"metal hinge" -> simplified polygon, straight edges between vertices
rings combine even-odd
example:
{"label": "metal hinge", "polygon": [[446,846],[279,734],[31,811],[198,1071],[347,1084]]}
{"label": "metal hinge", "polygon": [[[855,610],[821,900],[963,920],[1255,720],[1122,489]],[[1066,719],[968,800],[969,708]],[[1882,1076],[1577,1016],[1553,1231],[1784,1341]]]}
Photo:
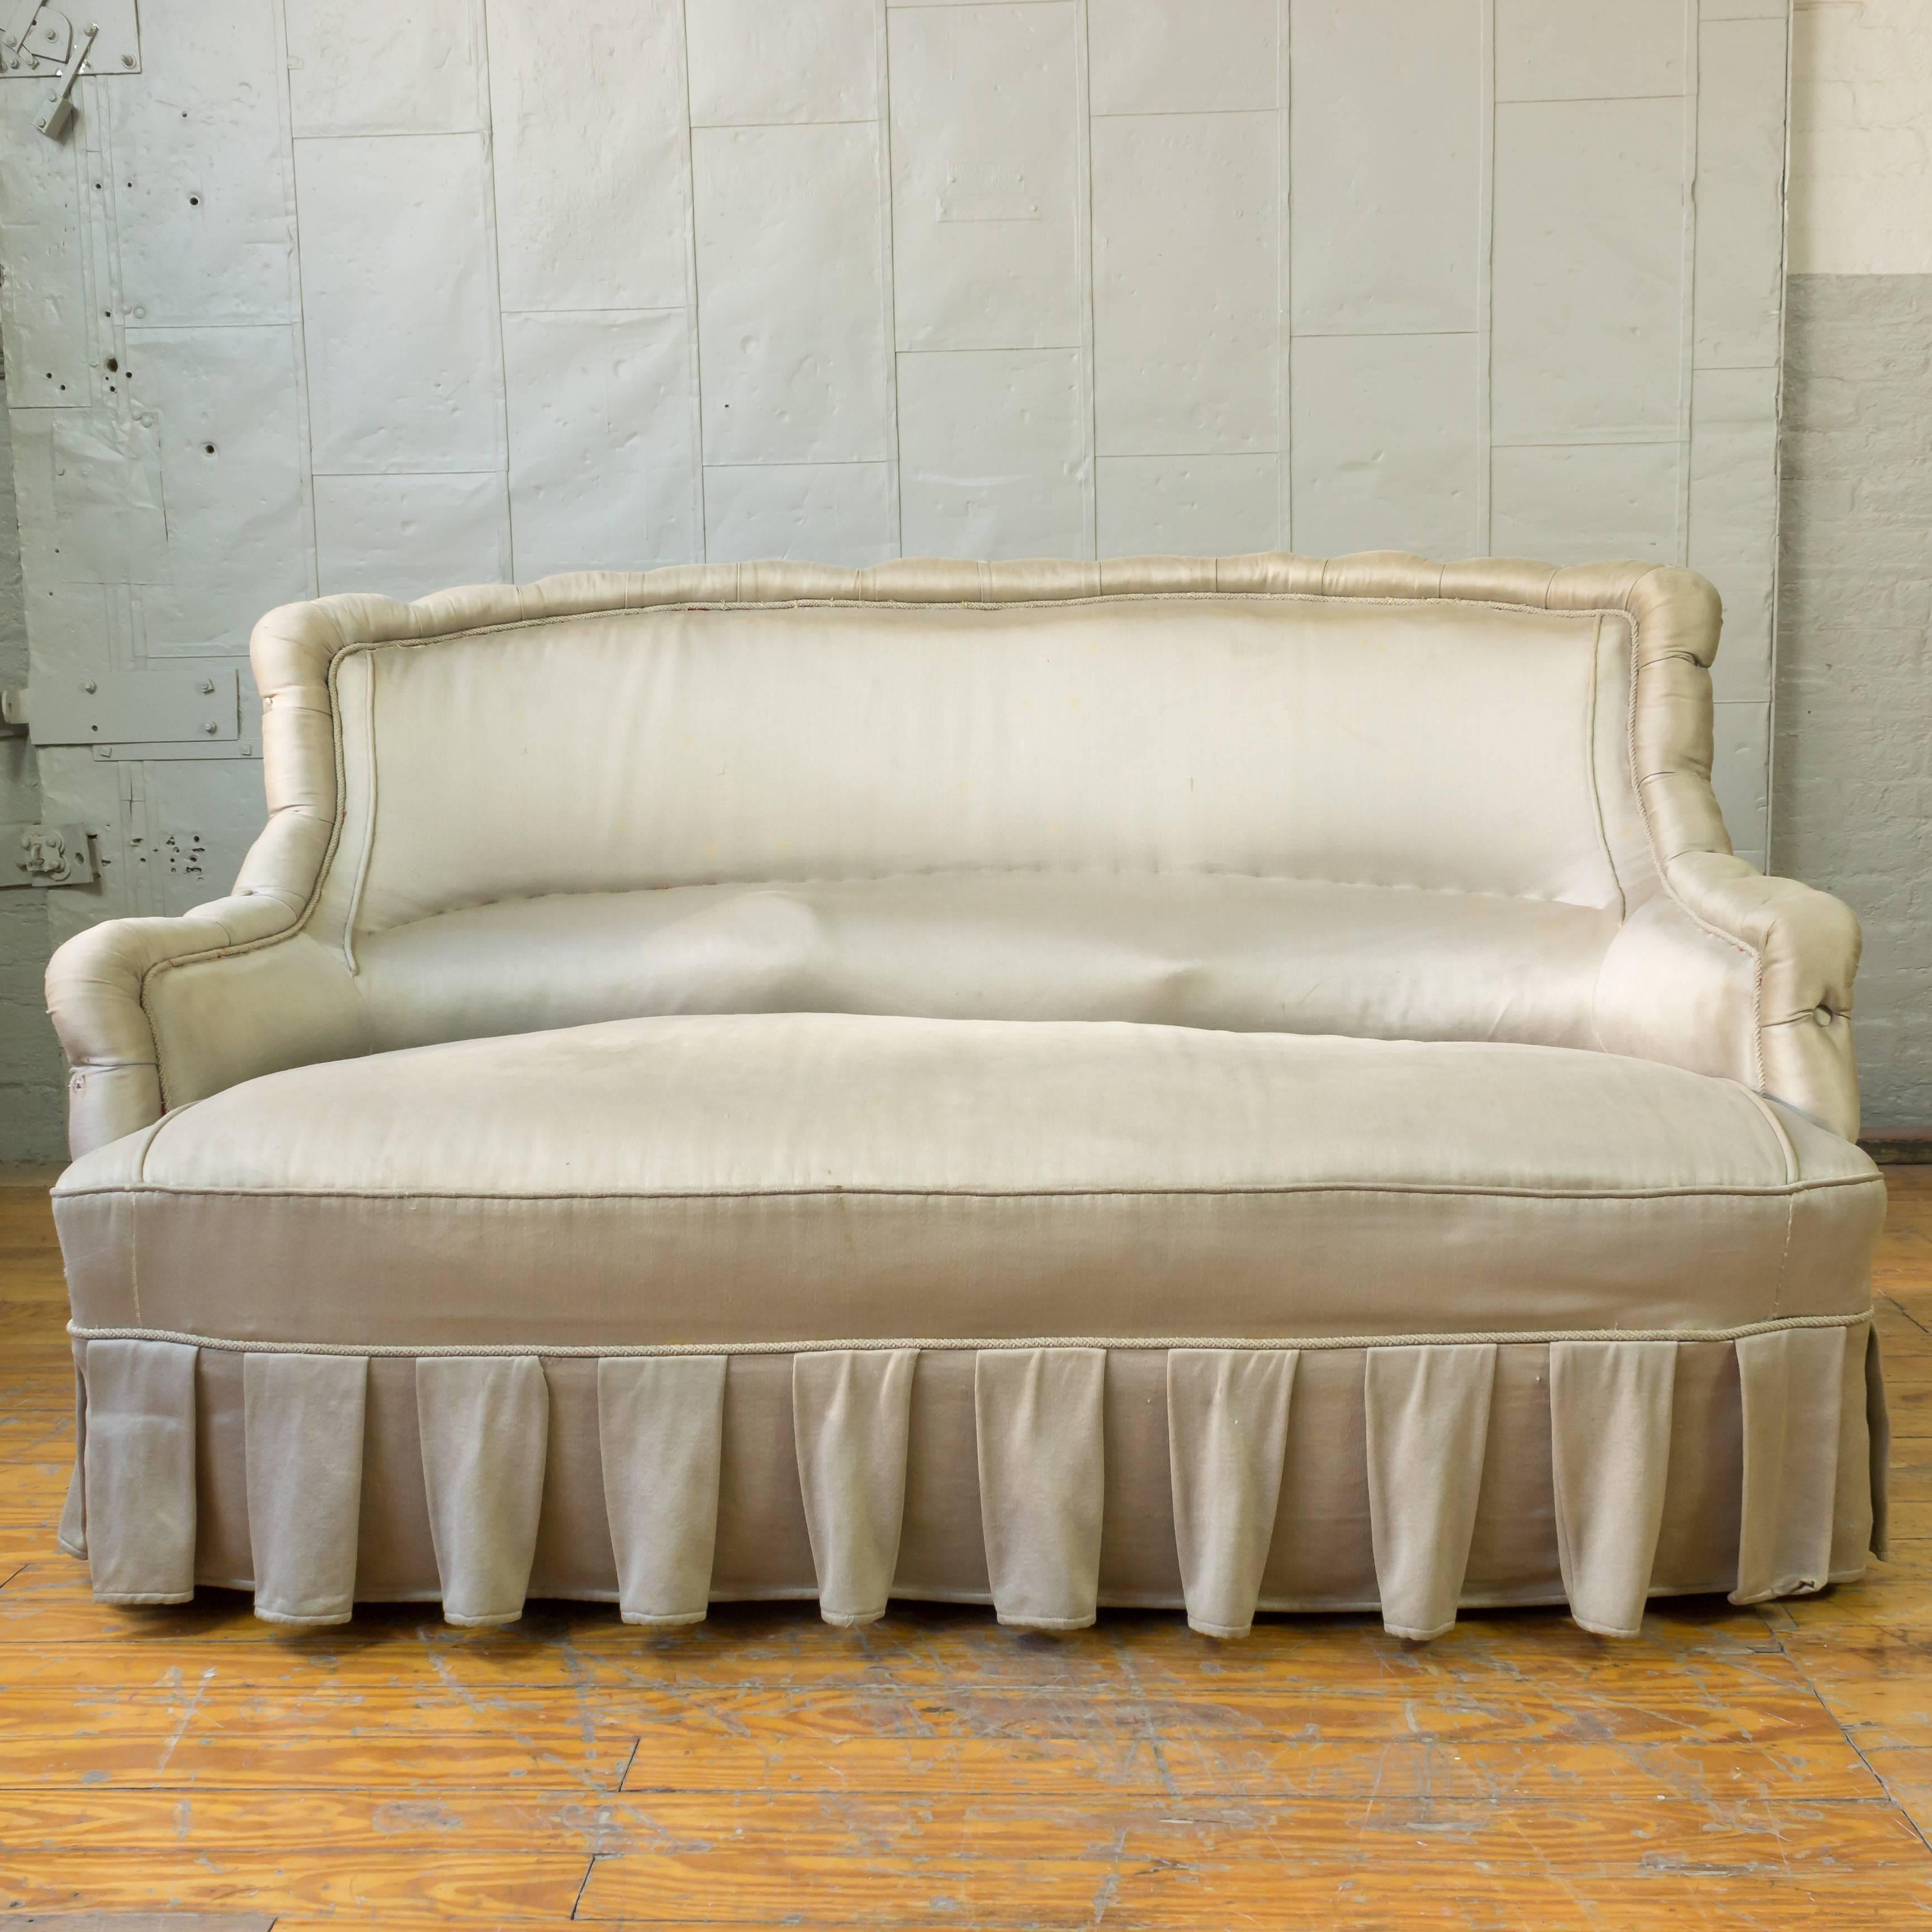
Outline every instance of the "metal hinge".
{"label": "metal hinge", "polygon": [[100,876],[95,832],[85,825],[32,824],[0,828],[0,855],[4,855],[4,876],[0,876],[0,886],[46,887],[92,883]]}
{"label": "metal hinge", "polygon": [[[138,72],[140,68],[139,30],[136,0],[86,0],[70,14],[65,10],[66,0],[0,0],[0,78],[49,80],[58,76],[69,98],[83,59],[89,76],[102,76]],[[64,115],[53,127],[40,120],[42,131],[57,139],[68,117]]]}

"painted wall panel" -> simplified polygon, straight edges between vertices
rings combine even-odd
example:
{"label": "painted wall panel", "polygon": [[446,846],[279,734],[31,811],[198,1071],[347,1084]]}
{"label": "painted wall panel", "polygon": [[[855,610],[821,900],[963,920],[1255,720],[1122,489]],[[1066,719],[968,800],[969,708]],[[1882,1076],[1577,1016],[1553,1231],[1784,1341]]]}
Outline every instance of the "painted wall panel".
{"label": "painted wall panel", "polygon": [[143,650],[155,655],[244,652],[254,620],[273,606],[314,593],[313,526],[303,456],[296,339],[289,326],[212,329],[129,329],[127,337],[130,395],[155,418],[170,582],[143,584],[135,593],[136,632]]}
{"label": "painted wall panel", "polygon": [[754,125],[874,119],[878,113],[879,0],[819,0],[813,6],[772,5],[768,0],[686,0],[686,19],[689,43],[689,110],[693,127]]}
{"label": "painted wall panel", "polygon": [[898,380],[903,549],[906,554],[994,558],[1090,554],[1088,413],[1078,352],[1066,349],[905,354],[899,358]]}
{"label": "painted wall panel", "polygon": [[1236,113],[1097,118],[1092,124],[1094,343],[1097,448],[1104,454],[1137,455],[1273,450],[1280,433],[1279,117],[1270,113]]}
{"label": "painted wall panel", "polygon": [[148,764],[144,773],[148,821],[152,829],[153,850],[148,861],[158,891],[159,912],[176,916],[226,892],[267,814],[262,764],[254,760],[170,760]]}
{"label": "painted wall panel", "polygon": [[1681,449],[1678,444],[1631,444],[1496,448],[1492,460],[1492,548],[1496,554],[1540,558],[1561,563],[1631,557],[1666,563],[1678,560]]}
{"label": "painted wall panel", "polygon": [[509,489],[515,574],[519,582],[569,569],[633,569],[700,560],[701,547],[690,323],[680,310],[509,314],[503,319],[510,442]]}
{"label": "painted wall panel", "polygon": [[1277,106],[1278,0],[1197,0],[1186,6],[1150,6],[1144,0],[1088,0],[1087,8],[1092,110],[1096,115],[1263,110]]}
{"label": "painted wall panel", "polygon": [[728,466],[706,470],[704,481],[707,556],[713,562],[739,562],[784,557],[862,568],[900,554],[894,467],[884,462]]}
{"label": "painted wall panel", "polygon": [[542,0],[488,0],[489,80],[502,305],[508,309],[660,308],[688,302],[689,170],[684,87],[685,39],[678,0],[574,0],[565,14]]}
{"label": "painted wall panel", "polygon": [[892,452],[878,130],[873,124],[694,130],[693,140],[704,452],[707,464],[886,460]]}
{"label": "painted wall panel", "polygon": [[1100,556],[1238,554],[1280,548],[1280,460],[1274,454],[1208,454],[1190,456],[1101,457],[1096,463],[1097,548]]}
{"label": "painted wall panel", "polygon": [[476,470],[501,466],[504,454],[499,335],[484,145],[479,136],[459,134],[385,139],[344,138],[298,141],[296,166],[304,233],[303,303],[314,463],[317,474]]}
{"label": "painted wall panel", "polygon": [[104,410],[38,412],[16,426],[15,464],[23,562],[50,583],[116,583],[165,578],[170,571],[156,422],[152,414]]}
{"label": "painted wall panel", "polygon": [[1478,268],[1482,246],[1483,16],[1479,0],[1438,0],[1420,8],[1400,0],[1294,0],[1292,11],[1294,70],[1292,278],[1294,328],[1300,333],[1463,331],[1478,326]]}
{"label": "painted wall panel", "polygon": [[1293,364],[1294,419],[1292,542],[1298,550],[1322,556],[1375,548],[1402,548],[1441,558],[1468,555],[1479,549],[1478,513],[1481,500],[1482,338],[1474,334],[1306,337],[1296,342]]}
{"label": "painted wall panel", "polygon": [[1721,701],[1716,705],[1712,782],[1735,850],[1756,853],[1760,866],[1767,839],[1769,784],[1769,702]]}
{"label": "painted wall panel", "polygon": [[407,600],[446,587],[509,580],[511,561],[508,512],[504,478],[500,473],[317,476],[314,487],[320,592],[372,591]]}
{"label": "painted wall panel", "polygon": [[1495,434],[1498,442],[1677,435],[1681,405],[1685,182],[1683,100],[1662,99],[1500,105],[1496,110],[1492,369]]}
{"label": "painted wall panel", "polygon": [[143,70],[137,80],[100,82],[109,111],[113,171],[110,177],[123,310],[129,319],[154,326],[289,320],[296,310],[293,211],[290,204],[284,127],[286,77],[277,43],[274,0],[145,0],[140,9]]}
{"label": "painted wall panel", "polygon": [[75,144],[54,144],[40,138],[33,127],[40,92],[30,83],[0,86],[0,243],[4,243],[5,274],[0,280],[0,328],[4,328],[8,407],[72,407],[88,398],[91,329],[80,252],[80,157]]}
{"label": "painted wall panel", "polygon": [[284,0],[292,128],[296,136],[314,134],[467,131],[484,125],[482,48],[478,0],[416,0],[402,8],[389,0]]}
{"label": "painted wall panel", "polygon": [[1784,267],[1783,165],[1787,56],[1786,21],[1781,18],[1706,22],[1701,32],[1698,105],[1695,296],[1696,361],[1700,368],[1772,366],[1779,360]]}
{"label": "painted wall panel", "polygon": [[1079,344],[1084,316],[1078,178],[1077,8],[1057,4],[896,9],[890,17],[893,254],[897,342],[901,347],[1006,348]]}
{"label": "painted wall panel", "polygon": [[1714,670],[1714,685],[1720,698],[1762,700],[1770,695],[1778,482],[1778,370],[1700,370],[1695,380],[1690,462],[1688,561],[1711,578],[1724,602],[1722,644]]}
{"label": "painted wall panel", "polygon": [[1687,86],[1686,39],[1696,0],[1621,0],[1608,7],[1598,0],[1495,0],[1496,88],[1498,101],[1591,100],[1682,94]]}

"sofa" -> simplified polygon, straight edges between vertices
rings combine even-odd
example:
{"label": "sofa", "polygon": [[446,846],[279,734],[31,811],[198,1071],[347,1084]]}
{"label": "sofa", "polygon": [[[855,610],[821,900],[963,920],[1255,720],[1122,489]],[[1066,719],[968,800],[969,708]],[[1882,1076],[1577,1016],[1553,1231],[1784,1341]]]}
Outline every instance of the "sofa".
{"label": "sofa", "polygon": [[1858,934],[1843,905],[1733,856],[1709,783],[1718,598],[1685,569],[1358,556],[710,566],[286,606],[254,632],[268,818],[230,894],[181,917],[110,921],[61,949],[47,989],[70,1070],[72,1162],[53,1193],[71,1295],[80,1445],[61,1536],[107,1604],[176,1604],[203,1584],[251,1592],[258,1616],[297,1626],[342,1621],[359,1601],[434,1602],[458,1625],[513,1621],[530,1597],[609,1601],[632,1624],[680,1626],[718,1600],[796,1598],[862,1626],[897,1598],[986,1604],[1018,1628],[1078,1629],[1105,1606],[1174,1606],[1210,1636],[1240,1636],[1259,1612],[1372,1611],[1402,1638],[1439,1636],[1464,1607],[1564,1604],[1588,1630],[1633,1634],[1651,1596],[1718,1591],[1750,1604],[1856,1576],[1882,1542],[1883,1407],[1869,1282],[1884,1187],[1860,1150],[1850,1013]]}

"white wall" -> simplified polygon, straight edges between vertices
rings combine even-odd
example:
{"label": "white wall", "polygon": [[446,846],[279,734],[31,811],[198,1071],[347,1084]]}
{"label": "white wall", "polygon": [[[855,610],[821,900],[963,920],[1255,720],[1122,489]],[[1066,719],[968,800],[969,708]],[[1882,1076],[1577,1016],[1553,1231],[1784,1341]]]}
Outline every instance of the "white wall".
{"label": "white wall", "polygon": [[1796,0],[1793,23],[1789,267],[1793,274],[1932,274],[1932,0]]}
{"label": "white wall", "polygon": [[1790,306],[1787,326],[1774,863],[1844,898],[1861,916],[1866,942],[1857,986],[1857,1039],[1866,1124],[1878,1136],[1932,1132],[1932,899],[1927,890],[1932,831],[1932,0],[1802,0],[1794,20]]}
{"label": "white wall", "polygon": [[[38,84],[0,80],[1,306],[35,680],[240,653],[260,611],[286,598],[352,587],[412,596],[451,583],[696,559],[1363,549],[1689,561],[1725,594],[1717,781],[1738,847],[1761,860],[1766,847],[1788,25],[1778,0],[1051,0],[938,5],[806,0],[142,0],[140,70],[85,82],[78,133],[58,147],[31,129]],[[47,814],[110,828],[112,887],[52,895],[54,933],[116,910],[178,909],[224,884],[262,814],[259,769],[244,759],[106,761],[50,749],[40,758]]]}

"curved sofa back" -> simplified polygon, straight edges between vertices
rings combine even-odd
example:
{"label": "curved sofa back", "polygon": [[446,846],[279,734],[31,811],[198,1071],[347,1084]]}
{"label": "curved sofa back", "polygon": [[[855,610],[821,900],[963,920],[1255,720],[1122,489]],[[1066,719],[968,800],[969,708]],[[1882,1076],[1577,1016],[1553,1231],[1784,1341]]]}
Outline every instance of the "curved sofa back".
{"label": "curved sofa back", "polygon": [[[807,1005],[1076,1017],[1618,1046],[1592,1012],[1604,949],[1660,903],[1710,940],[1713,975],[1747,991],[1722,1039],[1701,1007],[1674,1022],[1702,1064],[1776,1092],[1846,1087],[1850,1048],[1794,1030],[1850,989],[1778,981],[1774,946],[1732,933],[1763,884],[1730,850],[1708,782],[1718,598],[1694,572],[1631,562],[1574,567],[1377,554],[1325,561],[1286,556],[1005,564],[905,561],[860,572],[785,564],[692,567],[452,591],[414,603],[340,596],[272,611],[254,635],[271,818],[230,896],[177,921],[124,921],[70,943],[50,974],[50,995],[72,1062],[74,1139],[88,1145],[272,1066],[440,1038],[645,1012]],[[1166,886],[1189,950],[1177,956],[1161,930]],[[712,956],[664,937],[686,910]],[[985,916],[946,919],[950,896]]]}

